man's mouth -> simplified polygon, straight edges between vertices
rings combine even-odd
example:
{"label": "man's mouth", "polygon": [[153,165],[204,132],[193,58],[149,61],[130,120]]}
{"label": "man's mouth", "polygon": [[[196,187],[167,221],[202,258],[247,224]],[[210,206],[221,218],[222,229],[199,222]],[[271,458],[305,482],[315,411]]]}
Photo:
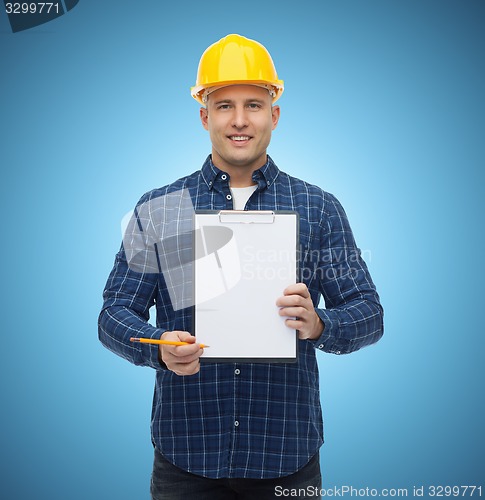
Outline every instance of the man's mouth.
{"label": "man's mouth", "polygon": [[251,137],[250,136],[242,135],[235,135],[233,136],[229,136],[230,139],[237,142],[242,142],[250,140]]}

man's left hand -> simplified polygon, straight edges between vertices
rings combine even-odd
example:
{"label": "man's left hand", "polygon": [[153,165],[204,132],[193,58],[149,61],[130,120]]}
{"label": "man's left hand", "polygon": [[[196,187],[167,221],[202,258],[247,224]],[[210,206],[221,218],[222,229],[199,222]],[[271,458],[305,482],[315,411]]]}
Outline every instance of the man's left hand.
{"label": "man's left hand", "polygon": [[324,330],[324,324],[317,314],[307,287],[303,282],[288,286],[284,291],[282,297],[278,298],[276,305],[280,308],[279,313],[281,316],[290,318],[285,321],[287,327],[298,330],[300,339],[318,339]]}

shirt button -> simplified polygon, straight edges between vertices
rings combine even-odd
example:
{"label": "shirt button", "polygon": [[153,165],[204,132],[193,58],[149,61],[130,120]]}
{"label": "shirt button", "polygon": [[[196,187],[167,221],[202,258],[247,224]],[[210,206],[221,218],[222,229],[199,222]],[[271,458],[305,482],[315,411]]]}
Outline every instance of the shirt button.
{"label": "shirt button", "polygon": [[319,349],[323,349],[324,348],[324,344],[320,344],[318,347]]}
{"label": "shirt button", "polygon": [[226,199],[229,200],[233,199],[232,198],[232,197],[229,193],[227,196],[226,194]]}
{"label": "shirt button", "polygon": [[240,369],[235,369],[234,373],[236,374],[234,375],[240,375]]}
{"label": "shirt button", "polygon": [[239,426],[239,422],[236,420],[234,423],[235,427],[238,427]]}
{"label": "shirt button", "polygon": [[228,175],[225,174],[221,175],[221,179],[224,180],[228,179],[227,178],[227,176]]}

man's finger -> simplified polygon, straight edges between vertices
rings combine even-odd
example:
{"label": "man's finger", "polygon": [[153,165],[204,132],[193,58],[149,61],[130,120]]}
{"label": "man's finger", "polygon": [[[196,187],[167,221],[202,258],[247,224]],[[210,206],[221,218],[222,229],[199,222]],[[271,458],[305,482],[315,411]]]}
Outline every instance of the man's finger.
{"label": "man's finger", "polygon": [[278,298],[276,304],[279,307],[287,307],[298,306],[305,307],[305,303],[306,304],[308,299],[303,297],[303,296],[297,294],[294,294],[290,295],[286,295]]}
{"label": "man's finger", "polygon": [[310,296],[309,290],[308,290],[307,286],[303,283],[298,283],[290,285],[284,290],[283,294],[286,296],[291,295],[299,295],[305,298],[309,298]]}
{"label": "man's finger", "polygon": [[304,308],[299,306],[297,307],[286,307],[279,310],[279,315],[281,316],[294,318],[297,317],[301,318],[305,316],[307,310]]}

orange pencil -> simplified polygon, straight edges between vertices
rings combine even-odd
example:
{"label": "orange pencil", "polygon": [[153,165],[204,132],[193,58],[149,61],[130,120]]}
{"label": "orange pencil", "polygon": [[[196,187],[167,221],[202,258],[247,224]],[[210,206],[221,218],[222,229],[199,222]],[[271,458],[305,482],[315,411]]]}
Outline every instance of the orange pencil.
{"label": "orange pencil", "polygon": [[[174,341],[158,339],[140,338],[131,337],[130,340],[132,342],[136,342],[152,344],[165,345],[181,346],[186,345],[192,345],[191,343],[180,341]],[[209,347],[208,345],[200,344],[200,348],[205,348]]]}

